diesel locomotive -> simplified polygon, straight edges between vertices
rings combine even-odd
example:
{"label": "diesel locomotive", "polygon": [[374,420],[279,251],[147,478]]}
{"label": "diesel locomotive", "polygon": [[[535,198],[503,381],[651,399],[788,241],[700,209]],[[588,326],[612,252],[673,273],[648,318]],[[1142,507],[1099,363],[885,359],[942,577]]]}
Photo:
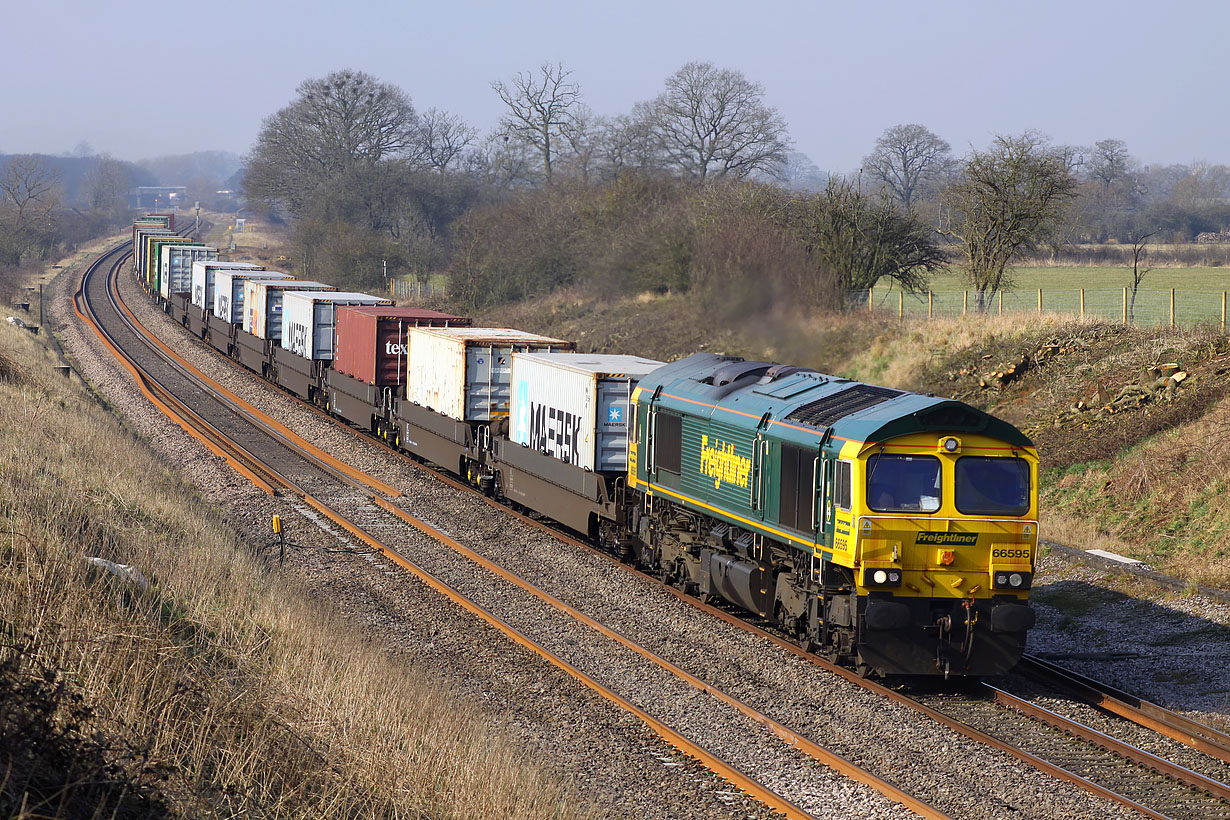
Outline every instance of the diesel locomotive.
{"label": "diesel locomotive", "polygon": [[829,656],[880,673],[994,675],[1009,670],[1021,656],[1035,614],[1027,603],[1037,539],[1036,491],[1037,455],[1030,441],[1014,427],[966,404],[842,379],[790,366],[697,353],[660,368],[641,380],[633,397],[635,425],[626,480],[635,500],[627,528],[638,559],[698,595],[723,598],[780,626]]}

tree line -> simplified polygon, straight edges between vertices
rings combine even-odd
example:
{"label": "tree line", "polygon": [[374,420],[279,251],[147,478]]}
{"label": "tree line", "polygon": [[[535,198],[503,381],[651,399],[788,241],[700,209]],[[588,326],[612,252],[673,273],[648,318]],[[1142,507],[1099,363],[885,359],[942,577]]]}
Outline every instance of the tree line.
{"label": "tree line", "polygon": [[302,83],[291,103],[266,119],[248,161],[244,187],[251,204],[290,220],[301,273],[359,287],[379,288],[385,275],[448,276],[451,292],[469,309],[525,297],[569,284],[611,290],[684,290],[741,310],[787,305],[804,309],[840,307],[853,293],[889,279],[907,291],[925,290],[931,273],[955,266],[967,279],[979,306],[1010,284],[1010,265],[1028,253],[1055,252],[1073,243],[1171,236],[1209,224],[1230,225],[1230,211],[1221,219],[1224,169],[1203,166],[1187,170],[1142,167],[1118,140],[1104,140],[1089,148],[1054,144],[1040,134],[1000,135],[988,148],[957,157],[947,142],[920,124],[897,125],[884,131],[856,174],[828,177],[792,147],[784,118],[764,100],[764,89],[737,71],[692,61],[667,78],[659,95],[615,116],[597,115],[588,107],[571,71],[551,62],[490,85],[505,109],[497,127],[485,137],[454,114],[436,109],[418,112],[404,89],[348,69]]}

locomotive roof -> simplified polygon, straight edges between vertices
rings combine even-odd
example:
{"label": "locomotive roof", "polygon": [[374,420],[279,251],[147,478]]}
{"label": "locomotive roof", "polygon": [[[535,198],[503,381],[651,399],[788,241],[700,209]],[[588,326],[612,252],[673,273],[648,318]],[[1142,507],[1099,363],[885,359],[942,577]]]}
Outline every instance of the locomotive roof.
{"label": "locomotive roof", "polygon": [[732,425],[756,427],[768,414],[768,423],[778,434],[802,433],[804,438],[814,439],[831,429],[836,438],[872,443],[920,431],[980,433],[1022,447],[1033,447],[1029,439],[1011,425],[962,402],[862,383],[792,366],[700,353],[658,368],[640,381],[642,401],[661,389],[661,402],[693,416],[710,417]]}

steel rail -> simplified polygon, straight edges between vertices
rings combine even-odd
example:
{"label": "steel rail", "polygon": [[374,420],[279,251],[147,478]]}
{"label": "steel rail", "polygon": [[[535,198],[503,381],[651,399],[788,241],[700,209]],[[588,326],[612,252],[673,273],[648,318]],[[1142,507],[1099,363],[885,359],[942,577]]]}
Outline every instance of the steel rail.
{"label": "steel rail", "polygon": [[164,360],[188,374],[209,394],[238,415],[244,417],[284,439],[282,443],[317,463],[320,467],[351,486],[358,488],[364,486],[394,498],[402,496],[401,490],[368,475],[333,457],[282,424],[226,389],[177,354],[139,321],[122,299],[113,281],[109,283],[109,297],[126,319],[130,327],[141,337],[154,345]]}
{"label": "steel rail", "polygon": [[1230,802],[1230,787],[1220,782],[1124,742],[1074,720],[995,687],[984,683],[983,686],[993,693],[996,701],[1037,720],[1141,765],[1154,770],[1179,782]]}
{"label": "steel rail", "polygon": [[[124,249],[123,245],[101,257],[87,269],[80,288],[74,295],[74,312],[95,334],[116,359],[130,374],[140,390],[150,402],[187,433],[195,438],[216,455],[222,458],[237,472],[270,496],[276,493],[270,474],[261,467],[259,460],[238,445],[227,446],[221,433],[138,367],[133,359],[122,351],[115,339],[104,329],[93,306],[85,295],[86,280],[110,254]],[[122,254],[112,266],[111,273],[121,266],[129,254]]]}
{"label": "steel rail", "polygon": [[[319,468],[352,487],[372,489],[392,497],[399,497],[402,493],[392,486],[368,476],[324,452],[283,425],[228,391],[185,361],[144,326],[135,316],[120,297],[116,283],[116,270],[123,262],[123,257],[109,273],[106,284],[108,299],[120,320],[157,355],[172,367],[189,374],[199,387],[226,409],[260,429],[280,444],[312,462]],[[163,403],[177,404],[181,411],[170,414],[174,419],[188,413],[197,417],[215,440],[226,435],[174,397],[174,393],[145,370],[139,375],[129,368],[148,397],[146,386],[154,386]],[[237,442],[233,442],[234,454],[229,457],[219,452],[234,468],[249,479],[248,471],[261,472],[259,458]],[[90,279],[98,270],[92,265],[83,276],[78,295],[87,306],[89,301],[86,291]],[[119,347],[114,338],[107,334],[111,340],[103,342],[114,352]],[[256,483],[266,492],[273,493],[266,480]],[[136,361],[126,353],[119,358],[136,366]],[[101,331],[101,325],[93,323],[96,335]],[[206,439],[194,434],[198,438],[217,451]],[[295,491],[290,485],[284,485],[284,489]],[[97,315],[90,305],[91,317]],[[113,252],[126,247],[122,245]]]}
{"label": "steel rail", "polygon": [[1085,702],[1098,709],[1119,716],[1230,764],[1230,736],[1208,725],[1080,674],[1038,657],[1027,654],[1015,670],[1044,683],[1065,687],[1073,692]]}
{"label": "steel rail", "polygon": [[638,718],[665,742],[697,760],[716,774],[755,799],[793,820],[820,820],[778,794],[635,705],[557,655],[479,604],[473,601],[396,550],[370,535],[343,514],[309,495],[304,500],[336,524],[409,572],[426,585],[550,664],[581,683],[595,693]]}

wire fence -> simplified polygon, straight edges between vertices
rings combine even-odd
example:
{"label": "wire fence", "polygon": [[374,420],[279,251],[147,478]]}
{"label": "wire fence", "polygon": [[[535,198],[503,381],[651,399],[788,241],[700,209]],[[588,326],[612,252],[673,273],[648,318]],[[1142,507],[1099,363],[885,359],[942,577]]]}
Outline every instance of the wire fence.
{"label": "wire fence", "polygon": [[1144,326],[1169,325],[1189,326],[1208,322],[1219,323],[1222,331],[1226,331],[1227,309],[1227,291],[1138,289],[1133,297],[1131,288],[1015,290],[988,295],[983,304],[979,304],[976,291],[930,291],[910,294],[895,288],[882,287],[850,292],[847,303],[854,309],[913,318],[933,318],[1030,312],[1039,313],[1064,313]]}

